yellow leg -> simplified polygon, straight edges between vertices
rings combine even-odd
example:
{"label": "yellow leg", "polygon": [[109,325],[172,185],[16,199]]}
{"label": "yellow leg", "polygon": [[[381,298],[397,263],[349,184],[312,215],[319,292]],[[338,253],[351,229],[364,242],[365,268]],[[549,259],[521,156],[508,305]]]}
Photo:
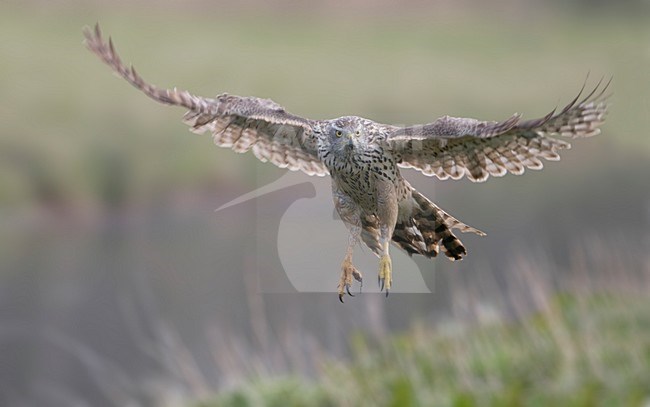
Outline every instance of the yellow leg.
{"label": "yellow leg", "polygon": [[380,259],[380,264],[378,278],[380,290],[386,290],[386,296],[388,296],[390,289],[392,285],[392,262],[390,257],[388,254],[384,254]]}
{"label": "yellow leg", "polygon": [[350,252],[345,258],[342,264],[342,271],[340,280],[338,286],[338,291],[339,299],[343,304],[343,297],[346,293],[351,296],[355,296],[351,293],[350,289],[353,282],[353,278],[362,284],[362,275],[355,267],[352,263],[352,257]]}

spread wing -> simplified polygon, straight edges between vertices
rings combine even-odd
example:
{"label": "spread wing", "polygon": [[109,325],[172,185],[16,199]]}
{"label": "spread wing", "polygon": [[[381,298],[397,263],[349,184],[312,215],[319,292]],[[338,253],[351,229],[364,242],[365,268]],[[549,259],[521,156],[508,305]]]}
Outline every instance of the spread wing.
{"label": "spread wing", "polygon": [[460,179],[465,175],[473,182],[483,182],[490,176],[502,176],[507,173],[520,174],[527,168],[539,170],[543,167],[542,158],[548,160],[559,160],[558,150],[570,148],[570,144],[556,136],[573,138],[590,137],[600,133],[599,127],[604,121],[608,106],[603,95],[611,80],[594,96],[602,84],[602,79],[592,92],[578,103],[584,87],[575,99],[558,113],[552,112],[541,118],[521,122],[519,114],[501,122],[489,122],[468,118],[441,117],[432,123],[419,126],[393,128],[387,139],[391,147],[400,157],[399,165],[408,168],[414,168],[427,175],[434,175],[441,179]]}
{"label": "spread wing", "polygon": [[186,91],[161,89],[144,81],[133,67],[127,68],[122,62],[115,50],[110,37],[107,43],[103,40],[98,24],[94,30],[86,28],[84,32],[87,47],[124,79],[151,98],[161,103],[185,107],[190,110],[184,115],[184,122],[190,126],[192,131],[200,133],[210,130],[217,145],[230,148],[235,151],[241,153],[251,150],[256,157],[262,161],[269,161],[277,166],[291,170],[300,170],[310,175],[327,175],[327,170],[317,157],[316,139],[311,128],[316,122],[291,114],[272,100],[223,94],[213,98],[206,98],[193,95]]}

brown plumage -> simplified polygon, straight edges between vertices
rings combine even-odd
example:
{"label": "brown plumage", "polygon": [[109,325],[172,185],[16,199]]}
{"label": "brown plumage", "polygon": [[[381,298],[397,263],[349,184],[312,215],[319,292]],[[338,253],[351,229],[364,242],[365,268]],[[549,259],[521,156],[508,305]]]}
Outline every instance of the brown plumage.
{"label": "brown plumage", "polygon": [[471,181],[480,182],[485,181],[489,175],[502,176],[509,172],[518,175],[523,173],[525,168],[537,170],[544,168],[541,158],[552,161],[559,160],[558,151],[572,147],[568,142],[554,137],[558,136],[574,138],[590,137],[600,133],[599,127],[604,121],[608,105],[604,94],[610,84],[611,80],[604,85],[599,93],[594,97],[602,82],[601,80],[591,93],[578,102],[583,90],[567,105],[558,113],[552,112],[541,118],[521,122],[518,114],[502,122],[481,122],[474,119],[443,117],[430,124],[399,129],[392,133],[389,139],[401,159],[400,166],[407,168],[414,168],[428,175],[434,175],[440,179],[459,179],[466,175]]}
{"label": "brown plumage", "polygon": [[465,248],[451,230],[455,228],[463,232],[471,232],[485,237],[484,232],[464,224],[447,213],[417,191],[412,190],[412,197],[417,205],[410,215],[398,220],[393,235],[393,242],[409,254],[419,254],[429,258],[436,257],[441,247],[446,256],[452,260],[460,260],[467,253]]}
{"label": "brown plumage", "polygon": [[468,252],[452,231],[471,232],[483,236],[482,232],[455,219],[414,189],[401,175],[400,168],[412,168],[441,179],[459,179],[465,176],[473,182],[483,182],[490,176],[502,176],[507,173],[520,174],[526,169],[542,169],[542,160],[559,160],[559,150],[570,148],[570,143],[557,137],[582,138],[598,134],[608,108],[604,94],[609,85],[600,83],[580,101],[580,94],[558,113],[554,111],[541,118],[524,121],[516,114],[501,122],[482,121],[469,118],[442,117],[429,124],[403,127],[382,124],[356,116],[349,116],[328,120],[310,120],[290,113],[272,100],[223,94],[210,98],[196,96],[186,91],[161,89],[144,81],[134,69],[125,66],[116,52],[111,39],[105,42],[97,25],[94,30],[85,29],[86,46],[124,79],[151,98],[161,103],[186,107],[184,121],[196,133],[210,132],[218,146],[229,148],[240,153],[251,151],[259,159],[290,170],[299,170],[309,175],[331,175],[334,206],[351,232],[338,288],[341,301],[355,279],[361,282],[361,274],[352,263],[353,248],[361,240],[381,258],[379,275],[380,287],[388,292],[391,287],[392,273],[389,245],[391,241],[410,255],[417,254],[432,258],[440,252],[452,260],[460,260]]}

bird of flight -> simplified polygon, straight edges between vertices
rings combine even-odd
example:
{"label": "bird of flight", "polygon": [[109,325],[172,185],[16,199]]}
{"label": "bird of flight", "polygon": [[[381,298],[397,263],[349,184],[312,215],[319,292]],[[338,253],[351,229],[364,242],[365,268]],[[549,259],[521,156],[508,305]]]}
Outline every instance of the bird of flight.
{"label": "bird of flight", "polygon": [[483,232],[465,224],[450,215],[416,190],[401,175],[400,168],[412,168],[440,179],[459,179],[464,176],[475,182],[484,182],[489,176],[500,177],[507,173],[522,174],[526,168],[538,170],[543,167],[542,159],[559,161],[558,151],[570,148],[570,144],[562,138],[580,138],[598,135],[607,111],[605,91],[611,80],[602,86],[602,79],[587,96],[580,99],[583,90],[566,106],[558,112],[554,110],[540,118],[522,121],[518,113],[500,122],[443,116],[430,123],[406,127],[379,123],[358,116],[348,116],[327,120],[312,120],[289,113],[283,107],[268,99],[221,94],[212,98],[202,97],[175,89],[161,89],[144,81],[134,68],[125,66],[116,52],[111,39],[104,40],[97,24],[94,29],[85,28],[85,45],[114,71],[132,85],[157,102],[189,109],[183,118],[194,133],[210,132],[216,144],[239,153],[250,151],[260,160],[294,171],[299,170],[309,175],[330,176],[335,207],[349,231],[348,245],[341,269],[338,292],[341,303],[355,280],[362,284],[362,275],[352,263],[353,248],[362,240],[380,259],[378,277],[380,288],[388,294],[392,286],[392,265],[389,249],[391,242],[411,255],[416,254],[433,259],[440,251],[452,261],[462,259],[467,253],[462,243],[453,233],[453,229],[485,236]]}

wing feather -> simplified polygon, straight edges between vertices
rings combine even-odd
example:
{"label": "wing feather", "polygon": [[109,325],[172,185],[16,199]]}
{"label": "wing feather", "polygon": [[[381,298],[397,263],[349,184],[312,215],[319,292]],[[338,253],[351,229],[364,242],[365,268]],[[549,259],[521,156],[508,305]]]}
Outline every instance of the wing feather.
{"label": "wing feather", "polygon": [[555,110],[540,118],[524,121],[516,114],[501,122],[482,122],[475,119],[463,118],[443,117],[430,124],[400,128],[393,128],[387,139],[393,151],[397,153],[400,159],[399,166],[418,169],[426,175],[434,175],[441,179],[459,179],[464,175],[473,182],[483,182],[490,176],[500,177],[507,173],[522,174],[526,168],[536,170],[543,169],[542,159],[553,161],[559,160],[559,150],[569,149],[572,145],[557,137],[576,138],[590,137],[600,133],[600,127],[604,122],[608,107],[604,94],[612,79],[603,86],[601,80],[591,92],[579,102],[584,86],[578,95],[557,114]]}
{"label": "wing feather", "polygon": [[317,141],[312,129],[317,122],[291,114],[278,104],[268,99],[264,99],[223,94],[213,98],[206,98],[193,95],[188,92],[175,89],[161,89],[145,81],[133,67],[128,68],[123,63],[115,50],[112,40],[104,41],[98,24],[93,30],[86,28],[84,32],[86,46],[125,80],[151,98],[161,103],[189,108],[183,119],[193,132],[198,133],[211,132],[215,142],[218,146],[230,148],[239,153],[250,151],[261,161],[268,161],[280,167],[292,170],[300,170],[310,175],[327,175],[327,169],[317,156]]}

